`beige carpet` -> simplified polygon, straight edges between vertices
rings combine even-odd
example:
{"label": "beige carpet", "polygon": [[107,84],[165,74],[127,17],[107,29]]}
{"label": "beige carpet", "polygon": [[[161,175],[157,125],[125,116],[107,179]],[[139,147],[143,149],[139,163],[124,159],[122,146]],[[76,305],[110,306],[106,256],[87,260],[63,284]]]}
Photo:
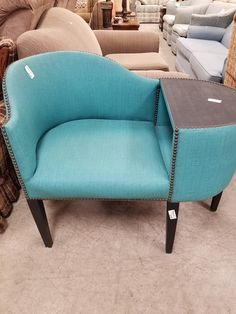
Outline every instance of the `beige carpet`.
{"label": "beige carpet", "polygon": [[171,256],[164,253],[165,231],[165,202],[111,202],[77,201],[45,202],[54,241],[53,249],[49,249],[44,247],[23,196],[19,201],[9,221],[9,227],[6,232],[0,239],[0,313],[29,314],[77,313],[94,314],[116,313],[129,314],[186,313],[213,314],[236,313],[236,196],[236,177],[224,193],[218,212],[214,213],[207,210],[209,202],[181,204],[174,251]]}
{"label": "beige carpet", "polygon": [[[48,249],[44,247],[23,196],[19,200],[9,221],[9,227],[4,235],[0,235],[0,314],[78,314],[163,314],[213,314],[236,313],[236,176],[225,191],[218,211],[214,213],[208,211],[209,200],[205,202],[181,204],[174,250],[172,256],[164,253],[165,231],[165,202],[97,202],[93,201],[55,202],[45,202],[54,241],[53,249]],[[162,49],[167,51],[167,47]]]}

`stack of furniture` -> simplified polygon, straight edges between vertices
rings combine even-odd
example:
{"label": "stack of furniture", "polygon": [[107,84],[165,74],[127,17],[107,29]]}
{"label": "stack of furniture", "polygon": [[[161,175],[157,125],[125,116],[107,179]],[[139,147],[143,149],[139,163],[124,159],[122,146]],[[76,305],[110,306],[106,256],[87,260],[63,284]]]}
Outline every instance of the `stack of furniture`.
{"label": "stack of furniture", "polygon": [[168,2],[168,0],[137,0],[135,3],[135,9],[136,15],[140,23],[159,23],[160,19],[160,8]]}
{"label": "stack of furniture", "polygon": [[92,54],[75,52],[56,52],[25,58],[11,65],[7,73],[5,84],[4,96],[8,114],[5,125],[2,130],[6,143],[33,216],[46,246],[51,247],[53,243],[48,225],[43,203],[43,199],[69,199],[74,198],[118,200],[167,200],[166,223],[166,252],[171,254],[173,246],[180,202],[204,200],[213,197],[211,210],[216,211],[223,190],[229,183],[236,169],[236,90],[209,82],[181,79],[150,80],[134,75],[122,67],[106,58]]}

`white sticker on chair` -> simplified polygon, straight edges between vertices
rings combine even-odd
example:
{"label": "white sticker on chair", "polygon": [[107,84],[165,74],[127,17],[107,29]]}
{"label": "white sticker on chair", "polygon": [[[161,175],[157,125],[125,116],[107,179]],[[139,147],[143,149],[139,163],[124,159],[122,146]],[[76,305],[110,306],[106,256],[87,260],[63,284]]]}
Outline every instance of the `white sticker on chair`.
{"label": "white sticker on chair", "polygon": [[27,73],[31,79],[34,79],[35,76],[33,72],[27,64],[25,67],[25,69]]}
{"label": "white sticker on chair", "polygon": [[211,102],[218,103],[222,103],[222,100],[220,99],[208,98],[208,101]]}
{"label": "white sticker on chair", "polygon": [[170,220],[177,219],[176,213],[175,210],[168,210],[169,218],[172,219]]}

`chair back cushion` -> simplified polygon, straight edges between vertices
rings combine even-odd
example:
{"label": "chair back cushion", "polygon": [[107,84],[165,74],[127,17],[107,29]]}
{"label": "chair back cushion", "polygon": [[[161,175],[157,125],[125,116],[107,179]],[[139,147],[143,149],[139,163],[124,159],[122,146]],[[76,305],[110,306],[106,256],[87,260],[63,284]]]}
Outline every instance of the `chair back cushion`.
{"label": "chair back cushion", "polygon": [[79,16],[66,9],[57,7],[49,9],[41,21],[36,31],[35,30],[26,32],[19,37],[17,41],[18,56],[21,58],[46,52],[57,51],[81,51],[95,53],[102,56],[102,52],[96,37],[91,29],[85,21]]}

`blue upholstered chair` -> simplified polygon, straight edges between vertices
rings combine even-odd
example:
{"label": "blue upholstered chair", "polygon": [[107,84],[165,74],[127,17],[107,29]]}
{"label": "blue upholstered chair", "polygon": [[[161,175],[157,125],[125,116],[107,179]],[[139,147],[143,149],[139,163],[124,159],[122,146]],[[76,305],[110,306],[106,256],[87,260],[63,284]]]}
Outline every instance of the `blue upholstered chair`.
{"label": "blue upholstered chair", "polygon": [[179,202],[200,200],[213,197],[211,209],[216,210],[223,190],[230,182],[236,167],[236,91],[216,84],[192,80],[174,79],[153,80],[139,77],[106,58],[90,54],[75,52],[58,52],[44,54],[20,60],[9,67],[3,86],[5,101],[7,108],[7,120],[2,132],[33,216],[46,246],[51,247],[52,241],[42,200],[47,199],[72,199],[70,198],[133,200],[167,200],[167,210],[166,252],[171,253],[173,245],[178,214]]}

